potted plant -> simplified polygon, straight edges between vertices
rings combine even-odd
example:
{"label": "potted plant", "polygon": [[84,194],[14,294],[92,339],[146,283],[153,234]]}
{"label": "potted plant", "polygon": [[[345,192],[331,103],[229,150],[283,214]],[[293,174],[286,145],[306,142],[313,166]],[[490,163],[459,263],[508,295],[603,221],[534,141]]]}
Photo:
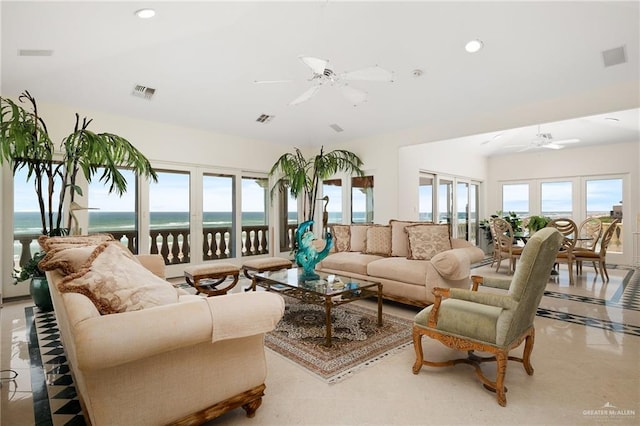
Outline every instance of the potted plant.
{"label": "potted plant", "polygon": [[38,264],[46,254],[45,252],[41,251],[34,254],[34,256],[19,270],[14,270],[13,279],[14,277],[14,284],[25,281],[30,279],[30,294],[35,305],[42,311],[47,312],[52,310],[53,306],[48,287],[48,283],[44,272],[38,266]]}
{"label": "potted plant", "polygon": [[526,226],[528,230],[530,235],[543,228],[547,226],[547,224],[552,220],[548,217],[537,215],[529,216],[529,220]]}
{"label": "potted plant", "polygon": [[[110,133],[95,133],[87,128],[93,120],[85,118],[81,119],[76,113],[74,129],[69,135],[63,138],[57,150],[49,134],[45,121],[39,114],[36,99],[26,90],[18,98],[18,103],[8,98],[0,97],[0,166],[6,162],[12,167],[14,176],[17,170],[26,168],[28,181],[33,180],[39,208],[43,235],[66,235],[71,225],[71,212],[67,212],[69,220],[65,226],[62,222],[63,209],[73,201],[76,194],[82,195],[82,191],[75,181],[80,170],[89,183],[100,168],[103,168],[99,180],[109,187],[109,193],[114,192],[121,196],[127,189],[127,183],[119,168],[128,168],[141,175],[157,181],[157,177],[147,158],[123,137]],[[26,272],[17,276],[27,278],[30,274]],[[55,199],[54,192],[58,188],[59,196]],[[23,265],[23,268],[33,265]],[[20,104],[27,104],[26,108]]]}
{"label": "potted plant", "polygon": [[[293,153],[284,153],[272,167],[269,173],[269,177],[279,174],[278,178],[271,189],[271,198],[273,199],[276,190],[283,191],[288,188],[293,198],[303,197],[303,223],[299,225],[294,239],[292,251],[297,257],[299,250],[305,259],[321,259],[317,254],[317,249],[310,235],[299,235],[313,232],[311,228],[314,222],[319,187],[323,181],[341,171],[363,176],[362,161],[356,154],[346,150],[335,150],[326,153],[322,146],[320,152],[314,156],[306,158],[297,147]],[[326,256],[332,244],[332,237],[328,234],[325,246],[321,253]],[[306,266],[306,270],[312,270],[315,264]],[[319,200],[328,202],[328,196]]]}

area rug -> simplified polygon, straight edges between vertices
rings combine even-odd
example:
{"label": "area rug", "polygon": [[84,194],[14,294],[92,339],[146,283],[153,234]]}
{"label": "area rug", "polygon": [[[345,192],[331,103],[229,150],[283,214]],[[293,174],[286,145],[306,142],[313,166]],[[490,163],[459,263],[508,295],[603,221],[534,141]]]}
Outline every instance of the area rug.
{"label": "area rug", "polygon": [[351,303],[332,308],[332,347],[325,346],[325,307],[303,303],[291,298],[286,297],[285,314],[275,330],[266,335],[265,341],[268,348],[303,367],[317,377],[328,383],[336,383],[352,375],[360,369],[371,365],[406,348],[412,341],[412,321],[383,313],[383,326],[377,327],[377,311]]}

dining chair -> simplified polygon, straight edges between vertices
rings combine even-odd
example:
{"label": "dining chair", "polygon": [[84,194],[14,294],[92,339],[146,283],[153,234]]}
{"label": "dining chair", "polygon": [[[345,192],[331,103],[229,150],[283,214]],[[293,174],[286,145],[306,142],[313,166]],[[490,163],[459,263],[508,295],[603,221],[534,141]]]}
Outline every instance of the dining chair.
{"label": "dining chair", "polygon": [[[602,222],[599,218],[592,217],[586,219],[579,225],[578,236],[579,237],[576,243],[575,249],[595,251],[601,236],[603,227]],[[576,261],[576,273],[580,275],[582,271],[582,261]]]}
{"label": "dining chair", "polygon": [[[563,237],[557,230],[548,228],[536,232],[525,245],[520,262],[512,278],[497,276],[472,276],[473,285],[472,289],[450,288],[434,288],[435,302],[415,315],[412,331],[413,341],[416,358],[412,371],[417,375],[423,366],[438,367],[452,366],[461,363],[472,365],[485,388],[496,393],[498,405],[506,406],[506,388],[504,384],[508,360],[522,363],[527,374],[532,375],[534,371],[530,361],[535,336],[534,321],[538,307],[549,279],[550,273]],[[440,361],[424,360],[422,336],[428,336],[455,350],[467,351],[467,357]],[[480,365],[484,362],[497,362],[495,382],[483,375]],[[524,343],[523,357],[510,356],[509,352]],[[481,285],[509,291],[505,292],[474,291]],[[479,356],[473,351],[486,352],[493,356]]]}
{"label": "dining chair", "polygon": [[547,227],[551,227],[557,229],[564,237],[562,245],[556,257],[556,263],[566,263],[568,267],[570,285],[574,285],[575,281],[573,272],[574,256],[573,252],[575,247],[578,235],[578,228],[575,222],[568,218],[559,218],[553,220],[547,224]]}
{"label": "dining chair", "polygon": [[592,262],[596,275],[598,272],[598,268],[596,268],[596,261],[598,264],[603,283],[610,281],[606,267],[606,255],[608,246],[621,219],[615,219],[609,226],[604,233],[600,242],[598,251],[580,248],[580,247],[575,248],[574,253],[574,257],[577,265],[585,261],[589,261]]}
{"label": "dining chair", "polygon": [[514,232],[510,223],[502,218],[493,218],[493,227],[495,234],[495,242],[494,253],[497,249],[497,263],[496,272],[498,272],[503,259],[509,259],[509,272],[515,271],[516,262],[517,258],[521,255],[523,248],[514,244]]}

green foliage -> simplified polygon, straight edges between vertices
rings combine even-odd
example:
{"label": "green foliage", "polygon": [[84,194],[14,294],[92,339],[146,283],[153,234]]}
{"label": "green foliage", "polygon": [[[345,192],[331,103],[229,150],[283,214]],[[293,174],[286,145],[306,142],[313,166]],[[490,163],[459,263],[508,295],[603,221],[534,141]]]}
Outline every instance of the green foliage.
{"label": "green foliage", "polygon": [[13,277],[14,279],[14,284],[30,279],[34,277],[45,277],[45,273],[38,266],[38,264],[46,254],[45,252],[41,251],[42,252],[35,253],[32,259],[31,259],[24,265],[20,271],[14,269]]}
{"label": "green foliage", "polygon": [[272,200],[276,190],[282,191],[288,188],[293,198],[303,197],[304,221],[313,220],[318,193],[318,187],[321,181],[329,178],[338,172],[348,172],[362,177],[365,173],[361,170],[362,160],[355,154],[346,150],[335,150],[325,153],[322,146],[319,154],[307,159],[297,147],[293,153],[286,153],[281,156],[272,167],[269,173],[270,176],[281,174],[270,191]]}
{"label": "green foliage", "polygon": [[[10,99],[0,97],[0,165],[7,161],[12,165],[14,175],[17,170],[26,168],[28,181],[33,179],[41,215],[42,231],[43,235],[63,234],[65,228],[61,223],[63,217],[62,213],[67,195],[73,203],[76,194],[83,195],[80,188],[76,183],[77,175],[80,170],[89,183],[100,168],[105,168],[99,180],[109,187],[109,193],[114,192],[121,196],[127,189],[127,182],[118,169],[120,167],[128,168],[145,177],[157,181],[157,176],[146,157],[124,138],[110,133],[95,133],[87,129],[92,119],[81,119],[77,113],[73,132],[62,140],[59,148],[61,159],[53,158],[58,154],[48,132],[45,122],[39,115],[35,98],[26,91],[18,97],[19,102],[28,104],[27,110]],[[59,188],[59,198],[55,201],[53,194]],[[54,221],[54,211],[58,211]]]}
{"label": "green foliage", "polygon": [[547,226],[547,225],[551,220],[551,218],[537,215],[532,215],[534,216],[530,216],[527,226],[528,231],[529,229],[529,233],[533,233]]}

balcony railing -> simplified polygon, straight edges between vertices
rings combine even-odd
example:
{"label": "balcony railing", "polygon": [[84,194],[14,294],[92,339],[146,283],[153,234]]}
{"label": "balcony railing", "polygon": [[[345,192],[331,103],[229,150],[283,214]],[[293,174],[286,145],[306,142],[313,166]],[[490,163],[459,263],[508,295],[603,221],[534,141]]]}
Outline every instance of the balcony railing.
{"label": "balcony railing", "polygon": [[[164,228],[150,230],[150,254],[162,254],[166,265],[190,263],[191,255],[190,233],[188,228]],[[203,237],[202,256],[203,260],[211,260],[224,259],[232,257],[233,244],[231,243],[232,227],[205,227],[203,231]],[[242,228],[241,237],[241,257],[269,254],[268,226],[263,224],[258,226],[246,226]],[[31,258],[33,253],[39,250],[37,240],[40,234],[16,234],[14,238],[14,261],[15,267],[24,266]],[[137,231],[102,231],[110,234],[122,243],[133,253],[138,253]],[[288,247],[292,247],[292,240],[297,225],[290,225],[287,234],[291,240],[286,243]]]}

